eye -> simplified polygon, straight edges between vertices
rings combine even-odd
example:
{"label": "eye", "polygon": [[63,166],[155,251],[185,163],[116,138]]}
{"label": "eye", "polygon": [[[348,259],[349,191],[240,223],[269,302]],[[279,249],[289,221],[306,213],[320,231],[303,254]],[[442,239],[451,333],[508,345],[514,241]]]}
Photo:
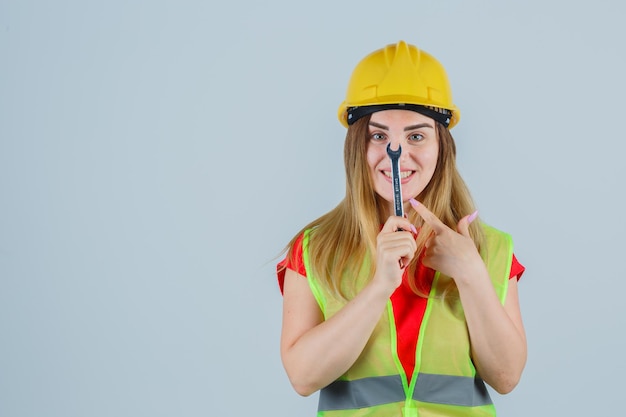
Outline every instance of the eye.
{"label": "eye", "polygon": [[384,134],[380,133],[372,133],[371,136],[370,135],[372,141],[377,142],[381,142],[386,140],[386,136]]}
{"label": "eye", "polygon": [[412,142],[419,142],[423,140],[424,140],[424,135],[423,135],[419,133],[414,133],[410,135],[408,139]]}

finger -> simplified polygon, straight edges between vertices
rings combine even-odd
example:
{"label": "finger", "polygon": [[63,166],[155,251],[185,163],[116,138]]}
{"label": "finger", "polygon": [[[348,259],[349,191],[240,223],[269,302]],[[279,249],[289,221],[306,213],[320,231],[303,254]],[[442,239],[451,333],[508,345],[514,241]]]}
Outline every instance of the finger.
{"label": "finger", "polygon": [[383,233],[381,232],[377,238],[377,243],[378,249],[389,254],[393,257],[407,257],[412,258],[417,250],[417,244],[413,236],[407,232],[401,232]]}
{"label": "finger", "polygon": [[412,231],[415,235],[417,232],[415,226],[411,224],[408,220],[402,217],[394,216],[390,216],[383,226],[382,231],[387,233],[390,232],[394,232],[402,230],[405,231]]}
{"label": "finger", "polygon": [[402,270],[408,265],[415,255],[416,247],[414,240],[411,239],[407,244],[402,245],[402,247],[398,247],[394,253],[399,257],[399,265]]}
{"label": "finger", "polygon": [[414,254],[417,249],[417,243],[411,234],[406,232],[397,233],[393,232],[391,233],[381,233],[378,237],[378,245],[382,250],[391,251],[401,256],[405,256],[408,254]]}
{"label": "finger", "polygon": [[424,247],[427,249],[429,249],[431,245],[432,247],[432,242],[434,238],[434,235],[431,235],[424,243]]}
{"label": "finger", "polygon": [[430,226],[436,234],[440,234],[449,229],[443,222],[429,210],[425,206],[414,199],[410,199],[409,201],[412,206],[429,226]]}
{"label": "finger", "polygon": [[458,222],[457,227],[457,231],[462,235],[466,237],[470,237],[469,230],[469,225],[477,218],[478,212],[479,211],[476,211],[471,214],[464,217]]}

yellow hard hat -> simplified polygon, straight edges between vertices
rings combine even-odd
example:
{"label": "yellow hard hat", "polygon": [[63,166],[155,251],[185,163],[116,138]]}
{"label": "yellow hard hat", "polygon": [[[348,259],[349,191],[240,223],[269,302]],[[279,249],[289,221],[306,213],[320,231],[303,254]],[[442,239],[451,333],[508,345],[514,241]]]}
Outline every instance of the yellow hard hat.
{"label": "yellow hard hat", "polygon": [[345,100],[338,109],[338,118],[346,128],[359,118],[377,111],[393,108],[409,109],[425,114],[451,128],[458,123],[460,116],[459,109],[453,104],[451,90],[445,69],[438,60],[428,53],[400,40],[397,44],[392,44],[371,53],[361,60],[354,70],[350,79]]}

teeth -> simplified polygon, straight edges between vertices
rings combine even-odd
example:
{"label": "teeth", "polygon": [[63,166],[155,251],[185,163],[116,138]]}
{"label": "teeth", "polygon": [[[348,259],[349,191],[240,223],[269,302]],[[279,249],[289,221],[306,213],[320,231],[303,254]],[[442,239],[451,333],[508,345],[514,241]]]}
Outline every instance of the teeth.
{"label": "teeth", "polygon": [[[401,172],[400,173],[400,178],[402,179],[406,178],[411,175],[412,171],[403,171]],[[384,171],[384,173],[387,177],[392,178],[392,175],[390,171]]]}

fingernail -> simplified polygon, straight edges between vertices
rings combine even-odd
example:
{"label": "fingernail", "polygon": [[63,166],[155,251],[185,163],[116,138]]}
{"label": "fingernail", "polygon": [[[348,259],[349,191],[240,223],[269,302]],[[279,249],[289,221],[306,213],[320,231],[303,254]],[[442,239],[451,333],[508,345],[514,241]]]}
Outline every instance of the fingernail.
{"label": "fingernail", "polygon": [[416,200],[414,198],[410,198],[409,201],[411,205],[415,208],[421,204]]}
{"label": "fingernail", "polygon": [[416,234],[417,236],[417,231],[416,227],[412,224],[410,226],[411,230],[415,236]]}
{"label": "fingernail", "polygon": [[471,223],[477,218],[478,214],[478,210],[477,210],[471,214],[468,218],[468,224]]}

